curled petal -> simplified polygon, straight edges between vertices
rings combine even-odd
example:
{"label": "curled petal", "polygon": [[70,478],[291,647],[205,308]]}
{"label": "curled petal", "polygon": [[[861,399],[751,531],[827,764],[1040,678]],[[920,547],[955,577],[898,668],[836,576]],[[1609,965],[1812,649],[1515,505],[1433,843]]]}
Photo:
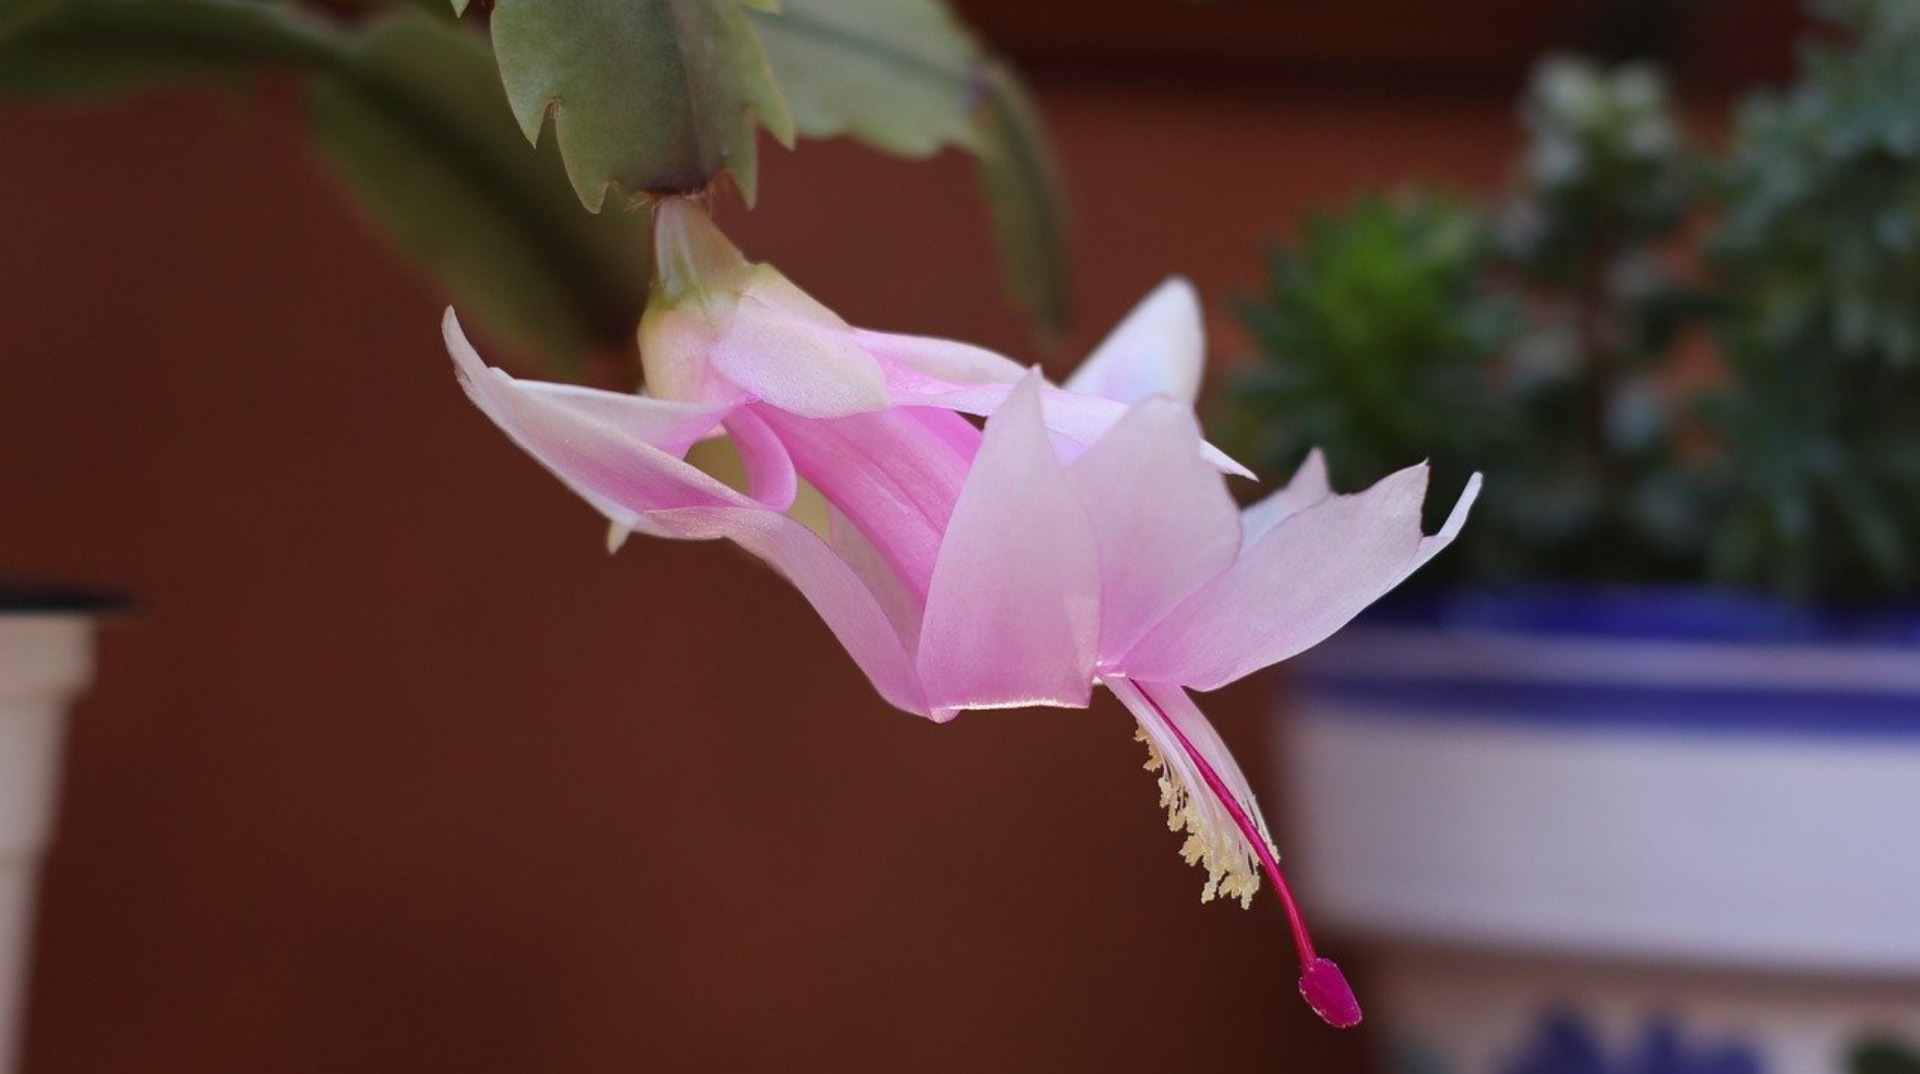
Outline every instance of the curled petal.
{"label": "curled petal", "polygon": [[748,495],[770,509],[785,513],[793,504],[798,492],[798,480],[794,460],[776,435],[751,407],[738,408],[724,420],[723,425],[740,459],[746,474]]}
{"label": "curled petal", "polygon": [[1054,456],[1041,420],[1037,373],[1025,379],[987,425],[982,443],[948,525],[930,583],[917,663],[929,703],[944,708],[990,708],[1034,705],[1085,706],[1090,697],[1098,631],[1099,563],[1093,533]]}
{"label": "curled petal", "polygon": [[752,501],[678,457],[721,418],[723,409],[662,401],[641,396],[519,381],[486,365],[465,338],[451,309],[444,322],[445,339],[468,395],[504,432],[570,488],[619,526],[645,533],[660,532],[648,516],[657,511],[696,506],[749,505]]}
{"label": "curled petal", "polygon": [[1428,474],[1423,464],[1397,472],[1359,494],[1333,496],[1294,513],[1259,537],[1230,568],[1181,604],[1142,639],[1121,663],[1128,676],[1209,691],[1307,649],[1325,638],[1395,586],[1455,538],[1480,485],[1476,474],[1438,534],[1422,537],[1420,521]]}
{"label": "curled petal", "polygon": [[895,403],[904,405],[971,386],[1016,383],[1027,371],[1018,362],[985,348],[940,338],[856,330],[856,337],[880,365]]}
{"label": "curled petal", "polygon": [[1199,299],[1192,285],[1185,278],[1173,277],[1161,284],[1131,311],[1064,385],[1068,390],[1132,404],[1153,395],[1164,394],[1191,405],[1197,397],[1203,373],[1204,337]]}
{"label": "curled petal", "polygon": [[920,408],[898,408],[834,419],[802,419],[772,407],[749,407],[774,430],[806,480],[863,533],[917,598],[924,599],[952,515],[980,439],[980,432],[954,413]]}

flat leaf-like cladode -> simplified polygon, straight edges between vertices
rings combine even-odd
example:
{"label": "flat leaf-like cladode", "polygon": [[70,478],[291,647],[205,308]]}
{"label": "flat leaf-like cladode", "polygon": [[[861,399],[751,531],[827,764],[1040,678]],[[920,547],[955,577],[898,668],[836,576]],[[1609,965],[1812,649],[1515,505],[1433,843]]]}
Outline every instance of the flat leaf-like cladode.
{"label": "flat leaf-like cladode", "polygon": [[751,205],[757,189],[756,128],[763,126],[777,141],[848,136],[895,155],[922,159],[947,148],[964,149],[978,160],[981,189],[992,213],[1010,293],[1045,330],[1064,326],[1068,294],[1058,180],[1036,117],[1011,71],[982,47],[939,0],[526,0],[496,0],[491,17],[493,46],[514,114],[528,139],[537,140],[550,119],[575,190],[588,209],[599,212],[611,190],[621,202],[643,195],[695,194],[728,173]]}
{"label": "flat leaf-like cladode", "polygon": [[589,210],[599,211],[609,189],[625,193],[684,193],[704,189],[721,171],[730,171],[750,203],[756,190],[755,129],[763,123],[782,144],[793,142],[792,121],[745,8],[764,4],[748,0],[496,0],[491,23],[494,48],[513,111],[530,140],[537,137],[549,115],[577,192]]}

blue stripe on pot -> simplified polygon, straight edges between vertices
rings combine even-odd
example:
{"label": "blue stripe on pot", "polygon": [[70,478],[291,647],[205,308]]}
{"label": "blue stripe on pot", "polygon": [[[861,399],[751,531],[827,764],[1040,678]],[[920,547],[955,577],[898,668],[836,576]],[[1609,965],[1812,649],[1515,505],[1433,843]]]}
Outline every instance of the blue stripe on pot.
{"label": "blue stripe on pot", "polygon": [[1370,609],[1356,625],[1393,629],[1416,629],[1483,634],[1515,634],[1533,637],[1783,645],[1810,644],[1847,647],[1908,648],[1920,659],[1920,605],[1858,609],[1811,608],[1728,591],[1672,588],[1595,588],[1545,586],[1516,590],[1467,590],[1436,595],[1394,596]]}
{"label": "blue stripe on pot", "polygon": [[1297,662],[1293,679],[1303,693],[1328,702],[1408,718],[1501,720],[1543,725],[1836,736],[1920,736],[1920,610],[1909,607],[1851,614],[1795,607],[1755,598],[1701,591],[1540,589],[1514,593],[1471,592],[1392,601]]}

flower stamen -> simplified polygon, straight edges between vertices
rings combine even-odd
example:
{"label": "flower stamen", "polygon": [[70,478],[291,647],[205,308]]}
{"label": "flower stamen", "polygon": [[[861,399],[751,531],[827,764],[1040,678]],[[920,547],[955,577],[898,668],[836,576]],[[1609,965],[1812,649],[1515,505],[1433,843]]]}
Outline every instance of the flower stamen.
{"label": "flower stamen", "polygon": [[[1273,885],[1286,915],[1302,971],[1298,987],[1305,1002],[1324,1020],[1338,1029],[1358,1025],[1362,1016],[1356,997],[1334,961],[1318,956],[1300,908],[1263,830],[1222,778],[1160,704],[1143,688],[1138,695],[1157,713],[1211,793],[1229,815]],[[1149,741],[1150,757],[1147,768],[1159,772],[1163,804],[1170,808],[1170,823],[1184,819],[1191,835],[1182,853],[1191,864],[1205,854],[1205,841],[1199,826],[1203,823],[1186,801],[1194,790],[1178,786],[1179,778]],[[1216,889],[1241,897],[1244,906],[1253,893],[1215,856],[1207,857],[1211,877],[1203,898],[1210,898]],[[1228,872],[1227,886],[1221,886],[1221,872]]]}

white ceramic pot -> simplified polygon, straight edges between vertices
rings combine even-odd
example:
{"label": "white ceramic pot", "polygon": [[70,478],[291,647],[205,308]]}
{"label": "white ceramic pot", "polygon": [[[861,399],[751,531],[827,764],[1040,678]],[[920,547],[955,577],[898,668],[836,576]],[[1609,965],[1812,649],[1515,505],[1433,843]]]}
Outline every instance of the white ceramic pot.
{"label": "white ceramic pot", "polygon": [[1462,595],[1389,609],[1348,629],[1299,665],[1283,740],[1292,827],[1291,863],[1316,918],[1376,944],[1375,1009],[1402,1074],[1920,1074],[1920,616],[1832,619],[1747,599],[1678,592],[1557,592],[1499,596]]}
{"label": "white ceramic pot", "polygon": [[0,1071],[14,1071],[29,971],[38,867],[54,826],[65,719],[71,701],[92,677],[92,619],[88,615],[58,610],[0,614]]}

